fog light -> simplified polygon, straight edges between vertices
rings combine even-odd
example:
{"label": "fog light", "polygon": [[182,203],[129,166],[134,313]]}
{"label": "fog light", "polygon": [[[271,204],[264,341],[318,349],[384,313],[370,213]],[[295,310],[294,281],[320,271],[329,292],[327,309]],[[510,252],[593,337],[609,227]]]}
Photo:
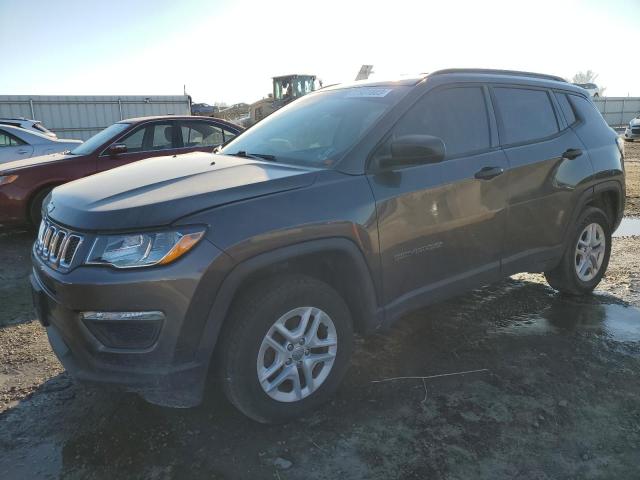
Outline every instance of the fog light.
{"label": "fog light", "polygon": [[89,311],[80,313],[80,317],[84,324],[100,343],[111,348],[144,349],[151,347],[156,341],[166,315],[159,311],[127,312],[107,312]]}

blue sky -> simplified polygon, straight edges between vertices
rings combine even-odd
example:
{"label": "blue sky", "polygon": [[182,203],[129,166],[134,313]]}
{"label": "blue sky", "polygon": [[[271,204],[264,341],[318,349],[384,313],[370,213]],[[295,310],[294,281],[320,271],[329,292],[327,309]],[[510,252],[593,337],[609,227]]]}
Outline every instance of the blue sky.
{"label": "blue sky", "polygon": [[441,68],[465,66],[522,69],[571,77],[576,71],[590,69],[599,73],[599,82],[607,88],[607,95],[640,95],[640,63],[635,46],[640,38],[640,0],[540,0],[532,2],[494,0],[476,1],[395,1],[391,2],[331,0],[301,2],[190,0],[91,1],[65,0],[0,0],[0,42],[5,48],[5,60],[0,68],[0,94],[181,94],[184,83],[195,101],[251,102],[266,95],[271,90],[270,77],[288,73],[314,73],[328,83],[352,80],[361,64],[371,62],[378,77],[431,71]]}

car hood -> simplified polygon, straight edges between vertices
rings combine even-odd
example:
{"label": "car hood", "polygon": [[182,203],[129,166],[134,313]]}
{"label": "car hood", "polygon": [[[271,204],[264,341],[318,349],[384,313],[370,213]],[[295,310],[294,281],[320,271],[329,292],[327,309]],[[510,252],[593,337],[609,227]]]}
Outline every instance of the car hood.
{"label": "car hood", "polygon": [[288,165],[250,159],[196,152],[182,155],[151,158],[68,183],[53,190],[47,208],[49,217],[62,224],[80,230],[129,230],[168,225],[182,217],[206,209],[233,202],[303,187],[314,182],[317,170]]}
{"label": "car hood", "polygon": [[61,153],[55,153],[33,157],[26,159],[18,160],[5,163],[0,166],[0,172],[7,173],[29,167],[47,164],[54,162],[58,162],[75,158],[79,158],[80,156]]}
{"label": "car hood", "polygon": [[639,118],[635,118],[631,120],[629,124],[631,126],[636,126],[640,125],[640,120]]}

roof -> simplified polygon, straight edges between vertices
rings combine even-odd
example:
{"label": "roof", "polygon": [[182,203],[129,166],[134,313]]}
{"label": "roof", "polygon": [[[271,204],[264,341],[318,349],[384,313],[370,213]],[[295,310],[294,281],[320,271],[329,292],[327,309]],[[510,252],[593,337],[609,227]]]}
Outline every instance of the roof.
{"label": "roof", "polygon": [[0,121],[11,121],[28,122],[41,123],[40,121],[29,119],[27,119],[23,117],[2,117],[1,116]]}
{"label": "roof", "polygon": [[272,79],[277,79],[293,77],[311,77],[315,78],[317,76],[315,75],[306,74],[298,73],[294,73],[296,74],[281,75],[272,77]]}
{"label": "roof", "polygon": [[431,76],[449,74],[454,74],[458,73],[465,74],[471,74],[494,75],[499,76],[522,77],[535,78],[567,83],[566,80],[558,76],[524,71],[508,70],[492,69],[470,68],[453,68],[447,69],[439,70],[428,75]]}
{"label": "roof", "polygon": [[130,118],[121,120],[115,123],[137,123],[155,120],[194,120],[219,122],[219,123],[228,125],[237,128],[238,126],[232,123],[222,119],[214,117],[201,116],[189,115],[159,115],[155,116],[150,116]]}
{"label": "roof", "polygon": [[425,75],[410,77],[401,77],[396,79],[378,80],[362,80],[330,85],[325,86],[317,91],[331,90],[336,89],[359,87],[370,87],[393,86],[412,86],[416,85],[426,77],[426,73]]}

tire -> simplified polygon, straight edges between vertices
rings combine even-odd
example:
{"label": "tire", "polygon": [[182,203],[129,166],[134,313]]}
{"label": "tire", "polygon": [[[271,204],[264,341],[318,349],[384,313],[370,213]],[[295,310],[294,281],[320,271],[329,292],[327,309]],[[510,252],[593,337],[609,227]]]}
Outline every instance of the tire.
{"label": "tire", "polygon": [[36,229],[39,227],[42,218],[41,217],[42,204],[47,195],[50,193],[53,187],[49,188],[46,188],[36,193],[36,194],[31,201],[29,207],[29,221],[32,227]]}
{"label": "tire", "polygon": [[633,142],[633,139],[625,138],[624,137],[624,141],[627,142]]}
{"label": "tire", "polygon": [[[559,265],[551,271],[545,272],[545,276],[550,286],[564,294],[573,295],[585,295],[591,293],[601,280],[606,272],[611,252],[611,223],[603,211],[594,207],[587,207],[580,215],[571,234],[570,239]],[[594,262],[584,260],[587,268],[582,276],[579,272],[582,260],[587,258],[594,259],[595,264],[600,266],[594,269]],[[582,256],[578,252],[579,240],[581,245],[581,251],[586,252],[585,243],[591,243],[589,250],[592,254]],[[602,252],[597,246],[599,235],[604,243],[604,248]],[[590,234],[585,233],[585,229],[595,224],[600,227],[594,227]],[[601,232],[593,236],[594,232]],[[591,242],[585,242],[586,238]],[[591,241],[591,237],[596,239]],[[600,261],[600,251],[602,256]]]}
{"label": "tire", "polygon": [[[290,420],[328,400],[337,388],[348,367],[353,347],[353,328],[349,309],[339,294],[324,282],[302,275],[283,275],[258,283],[234,302],[223,333],[219,341],[218,366],[225,394],[232,404],[249,417],[261,423],[278,423]],[[299,328],[305,317],[307,326],[300,339],[293,341],[291,334]],[[320,342],[332,343],[335,338],[335,347],[313,347]],[[302,369],[308,365],[306,372],[312,376],[308,383]],[[278,349],[266,340],[267,336],[278,343]],[[278,379],[285,377],[290,372],[292,376],[278,385]],[[320,354],[327,358],[333,356],[333,360],[319,361]],[[260,370],[265,378],[260,382],[258,375]],[[289,340],[279,332],[286,330]],[[277,384],[269,394],[266,389]],[[297,371],[298,389],[294,382]],[[316,326],[316,336],[310,332]]]}

